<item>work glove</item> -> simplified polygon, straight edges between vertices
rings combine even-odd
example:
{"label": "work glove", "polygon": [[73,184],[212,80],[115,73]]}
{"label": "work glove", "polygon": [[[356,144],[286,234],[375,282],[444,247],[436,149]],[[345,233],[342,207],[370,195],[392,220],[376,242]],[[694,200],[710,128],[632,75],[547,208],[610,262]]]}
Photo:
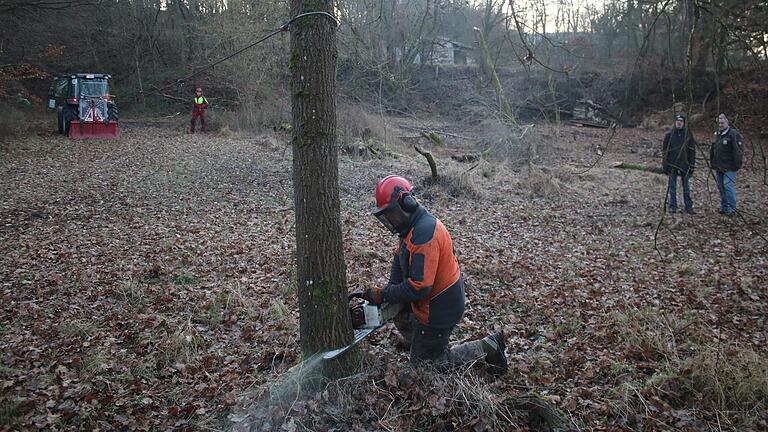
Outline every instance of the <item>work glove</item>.
{"label": "work glove", "polygon": [[370,303],[377,305],[383,303],[382,296],[382,288],[369,288],[364,291],[363,295],[363,299],[364,299]]}

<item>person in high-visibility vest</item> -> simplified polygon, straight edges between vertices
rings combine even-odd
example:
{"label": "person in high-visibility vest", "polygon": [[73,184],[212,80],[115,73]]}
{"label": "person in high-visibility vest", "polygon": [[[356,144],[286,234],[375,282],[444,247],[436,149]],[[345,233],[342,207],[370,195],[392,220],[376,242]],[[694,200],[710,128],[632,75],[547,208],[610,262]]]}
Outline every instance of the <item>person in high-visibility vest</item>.
{"label": "person in high-visibility vest", "polygon": [[201,126],[201,130],[204,134],[206,131],[205,116],[208,103],[207,99],[203,96],[203,92],[201,88],[197,88],[195,93],[193,113],[192,114],[191,127],[190,132],[194,134],[197,122],[197,118],[200,117]]}

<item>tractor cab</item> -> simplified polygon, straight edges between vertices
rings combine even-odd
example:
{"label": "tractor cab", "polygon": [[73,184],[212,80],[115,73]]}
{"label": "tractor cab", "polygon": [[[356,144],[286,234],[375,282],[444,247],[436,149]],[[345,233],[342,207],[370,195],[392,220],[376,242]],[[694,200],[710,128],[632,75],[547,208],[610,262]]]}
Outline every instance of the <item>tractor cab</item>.
{"label": "tractor cab", "polygon": [[78,73],[76,74],[54,76],[49,92],[48,108],[56,111],[57,115],[59,132],[72,138],[119,138],[118,119],[118,112],[117,107],[109,93],[109,74],[94,74]]}

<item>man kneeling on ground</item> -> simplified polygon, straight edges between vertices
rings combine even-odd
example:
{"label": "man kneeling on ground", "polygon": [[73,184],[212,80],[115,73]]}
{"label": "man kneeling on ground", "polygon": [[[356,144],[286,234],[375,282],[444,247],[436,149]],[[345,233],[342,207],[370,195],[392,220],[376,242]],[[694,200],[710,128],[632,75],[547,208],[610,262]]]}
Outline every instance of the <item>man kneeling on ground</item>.
{"label": "man kneeling on ground", "polygon": [[432,362],[441,370],[483,359],[494,374],[501,375],[507,371],[507,360],[503,333],[496,333],[481,339],[449,347],[449,337],[463,316],[465,305],[464,281],[454,251],[451,237],[443,223],[421,206],[413,195],[411,183],[403,177],[390,175],[379,181],[375,189],[376,209],[373,214],[391,232],[400,236],[394,254],[388,284],[382,288],[369,288],[363,294],[363,298],[374,304],[389,303],[400,303],[406,306],[393,321],[410,351],[411,362]]}

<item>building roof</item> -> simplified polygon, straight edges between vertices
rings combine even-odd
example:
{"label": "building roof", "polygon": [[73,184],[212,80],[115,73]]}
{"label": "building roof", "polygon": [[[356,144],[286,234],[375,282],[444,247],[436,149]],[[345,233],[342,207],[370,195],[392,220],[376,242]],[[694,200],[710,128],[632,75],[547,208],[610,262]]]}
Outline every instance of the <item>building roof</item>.
{"label": "building roof", "polygon": [[459,48],[470,50],[475,50],[474,46],[468,45],[451,39],[446,37],[439,36],[435,38],[435,41],[441,44],[449,43]]}

